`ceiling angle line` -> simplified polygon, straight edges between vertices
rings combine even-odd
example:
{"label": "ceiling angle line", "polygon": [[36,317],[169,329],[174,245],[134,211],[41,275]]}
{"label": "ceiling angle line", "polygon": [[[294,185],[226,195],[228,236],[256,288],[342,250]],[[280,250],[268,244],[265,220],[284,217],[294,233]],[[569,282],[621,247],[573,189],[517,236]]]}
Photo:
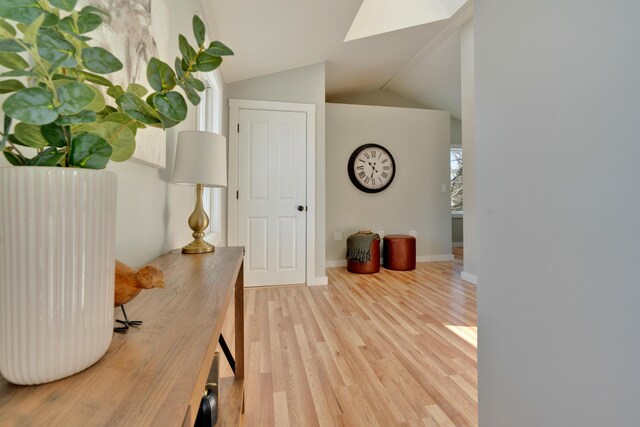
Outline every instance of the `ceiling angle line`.
{"label": "ceiling angle line", "polygon": [[441,31],[426,45],[415,55],[408,61],[390,78],[378,89],[383,90],[397,79],[401,77],[412,68],[420,61],[427,56],[447,38],[455,31],[461,27],[469,20],[473,17],[473,0],[469,0],[451,19],[449,24]]}

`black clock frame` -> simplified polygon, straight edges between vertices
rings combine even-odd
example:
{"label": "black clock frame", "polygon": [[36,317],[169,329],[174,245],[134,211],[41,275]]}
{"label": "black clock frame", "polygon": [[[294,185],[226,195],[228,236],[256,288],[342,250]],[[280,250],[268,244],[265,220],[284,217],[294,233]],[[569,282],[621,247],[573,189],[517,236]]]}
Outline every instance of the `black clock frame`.
{"label": "black clock frame", "polygon": [[[360,190],[367,193],[377,193],[382,191],[389,187],[395,177],[396,169],[396,165],[395,160],[390,151],[381,145],[372,143],[364,144],[356,148],[351,155],[347,164],[349,178],[354,186]],[[383,187],[375,189],[369,188],[362,185],[355,175],[354,166],[357,155],[362,151],[369,148],[377,148],[385,151],[388,155],[393,165],[393,170],[390,178]]]}

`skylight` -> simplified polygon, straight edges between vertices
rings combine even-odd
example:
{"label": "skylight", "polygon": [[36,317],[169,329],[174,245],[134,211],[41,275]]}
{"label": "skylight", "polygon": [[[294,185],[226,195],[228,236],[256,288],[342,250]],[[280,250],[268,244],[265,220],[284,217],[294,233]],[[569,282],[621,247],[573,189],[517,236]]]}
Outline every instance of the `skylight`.
{"label": "skylight", "polygon": [[359,10],[344,41],[349,41],[397,30],[446,19],[451,18],[467,0],[363,0]]}

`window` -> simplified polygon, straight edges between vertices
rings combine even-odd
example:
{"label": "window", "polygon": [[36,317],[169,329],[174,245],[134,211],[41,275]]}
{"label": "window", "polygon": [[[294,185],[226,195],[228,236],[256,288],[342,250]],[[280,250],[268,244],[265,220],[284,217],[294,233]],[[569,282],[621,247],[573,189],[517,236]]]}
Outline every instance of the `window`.
{"label": "window", "polygon": [[[204,73],[202,79],[205,85],[206,89],[201,95],[202,98],[197,111],[197,129],[217,133],[221,133],[222,110],[222,97],[221,84],[217,73]],[[222,188],[205,188],[203,192],[203,206],[210,219],[209,227],[205,231],[205,239],[211,243],[219,245],[222,241]]]}
{"label": "window", "polygon": [[462,214],[463,210],[463,169],[462,148],[458,147],[452,147],[450,151],[451,186],[451,210],[453,214]]}

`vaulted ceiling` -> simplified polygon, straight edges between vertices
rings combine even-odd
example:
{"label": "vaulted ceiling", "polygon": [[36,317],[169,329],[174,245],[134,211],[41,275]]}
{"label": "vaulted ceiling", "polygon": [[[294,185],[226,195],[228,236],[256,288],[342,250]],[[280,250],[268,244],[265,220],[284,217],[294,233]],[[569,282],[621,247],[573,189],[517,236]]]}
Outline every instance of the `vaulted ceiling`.
{"label": "vaulted ceiling", "polygon": [[363,0],[203,0],[206,18],[214,31],[213,36],[222,40],[234,49],[236,55],[226,59],[222,66],[223,79],[228,83],[320,62],[326,62],[326,95],[328,100],[371,91],[383,88],[430,108],[451,110],[453,116],[459,118],[460,102],[460,62],[458,28],[472,16],[472,5],[470,0],[451,18],[349,41],[344,41]]}

